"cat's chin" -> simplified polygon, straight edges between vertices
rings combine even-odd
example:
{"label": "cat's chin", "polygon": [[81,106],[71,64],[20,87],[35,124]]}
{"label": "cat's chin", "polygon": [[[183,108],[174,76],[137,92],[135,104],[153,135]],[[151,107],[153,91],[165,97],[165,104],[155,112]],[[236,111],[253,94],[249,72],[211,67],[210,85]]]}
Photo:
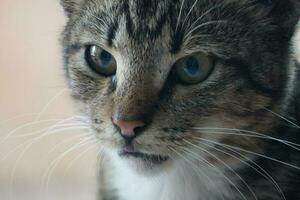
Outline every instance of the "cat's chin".
{"label": "cat's chin", "polygon": [[148,175],[146,174],[152,175],[156,173],[160,173],[164,170],[161,170],[165,168],[170,165],[170,161],[169,157],[157,154],[153,154],[138,152],[132,152],[120,151],[118,154],[119,158],[124,162],[126,162],[129,167],[135,171],[144,175]]}

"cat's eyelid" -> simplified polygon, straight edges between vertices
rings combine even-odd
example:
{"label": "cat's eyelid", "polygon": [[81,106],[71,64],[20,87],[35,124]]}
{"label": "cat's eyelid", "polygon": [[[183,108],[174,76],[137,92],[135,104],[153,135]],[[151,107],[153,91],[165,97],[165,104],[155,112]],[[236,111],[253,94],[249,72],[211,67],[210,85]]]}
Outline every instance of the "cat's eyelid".
{"label": "cat's eyelid", "polygon": [[182,51],[175,55],[174,55],[173,59],[174,57],[175,63],[176,61],[188,56],[192,56],[194,55],[201,54],[211,57],[216,57],[212,55],[215,55],[210,52],[207,52],[199,50],[200,49],[196,50],[196,49],[194,50],[186,51]]}
{"label": "cat's eyelid", "polygon": [[77,49],[83,48],[87,48],[86,47],[94,45],[99,47],[105,50],[110,51],[114,51],[111,49],[114,49],[106,44],[104,43],[106,42],[94,41],[88,41],[86,42],[77,42],[70,45],[71,48],[74,47]]}
{"label": "cat's eyelid", "polygon": [[66,50],[69,52],[74,52],[75,51],[76,52],[86,47],[85,46],[85,45],[81,43],[74,43],[70,45],[69,45]]}
{"label": "cat's eyelid", "polygon": [[100,44],[96,42],[88,42],[84,43],[77,43],[71,44],[68,48],[68,50],[73,51],[78,51],[82,49],[85,49],[90,46],[97,46],[106,51],[110,52],[111,54],[115,54],[115,50],[112,48],[105,45]]}

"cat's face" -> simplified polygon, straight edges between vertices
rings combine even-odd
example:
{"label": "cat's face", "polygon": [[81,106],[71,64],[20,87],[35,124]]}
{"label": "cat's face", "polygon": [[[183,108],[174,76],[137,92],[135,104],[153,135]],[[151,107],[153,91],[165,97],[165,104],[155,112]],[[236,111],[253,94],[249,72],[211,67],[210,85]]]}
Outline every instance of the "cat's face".
{"label": "cat's face", "polygon": [[[95,0],[87,1],[73,0],[63,2],[70,19],[65,32],[64,42],[67,74],[73,95],[78,101],[82,111],[90,118],[91,128],[107,152],[114,156],[139,168],[155,168],[165,166],[173,166],[178,160],[191,159],[192,152],[214,162],[215,158],[209,152],[220,157],[229,164],[231,158],[212,148],[219,143],[240,147],[250,150],[257,150],[261,144],[253,137],[244,137],[235,135],[223,128],[248,130],[270,134],[275,118],[268,110],[280,108],[287,94],[286,88],[290,69],[280,67],[285,65],[289,58],[286,52],[296,20],[292,14],[292,1],[287,1],[273,5],[271,1],[231,0],[201,0],[129,1]],[[280,6],[283,13],[276,13]],[[290,14],[284,13],[287,8]]]}

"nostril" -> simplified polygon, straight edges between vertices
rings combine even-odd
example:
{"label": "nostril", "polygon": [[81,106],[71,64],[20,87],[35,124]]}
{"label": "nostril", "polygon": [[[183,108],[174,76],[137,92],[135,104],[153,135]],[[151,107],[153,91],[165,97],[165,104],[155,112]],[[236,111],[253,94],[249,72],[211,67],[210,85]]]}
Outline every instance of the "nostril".
{"label": "nostril", "polygon": [[134,121],[118,120],[113,120],[114,124],[120,128],[121,134],[122,136],[129,137],[133,137],[137,134],[135,134],[135,130],[136,130],[145,126],[145,123],[142,121]]}

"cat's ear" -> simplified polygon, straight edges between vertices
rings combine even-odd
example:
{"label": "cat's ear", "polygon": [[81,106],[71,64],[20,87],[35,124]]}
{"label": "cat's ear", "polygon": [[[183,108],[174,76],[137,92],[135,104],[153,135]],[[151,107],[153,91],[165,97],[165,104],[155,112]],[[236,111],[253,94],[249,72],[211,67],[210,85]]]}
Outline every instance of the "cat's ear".
{"label": "cat's ear", "polygon": [[66,15],[69,17],[74,13],[80,9],[84,0],[60,0],[60,2],[65,11]]}

